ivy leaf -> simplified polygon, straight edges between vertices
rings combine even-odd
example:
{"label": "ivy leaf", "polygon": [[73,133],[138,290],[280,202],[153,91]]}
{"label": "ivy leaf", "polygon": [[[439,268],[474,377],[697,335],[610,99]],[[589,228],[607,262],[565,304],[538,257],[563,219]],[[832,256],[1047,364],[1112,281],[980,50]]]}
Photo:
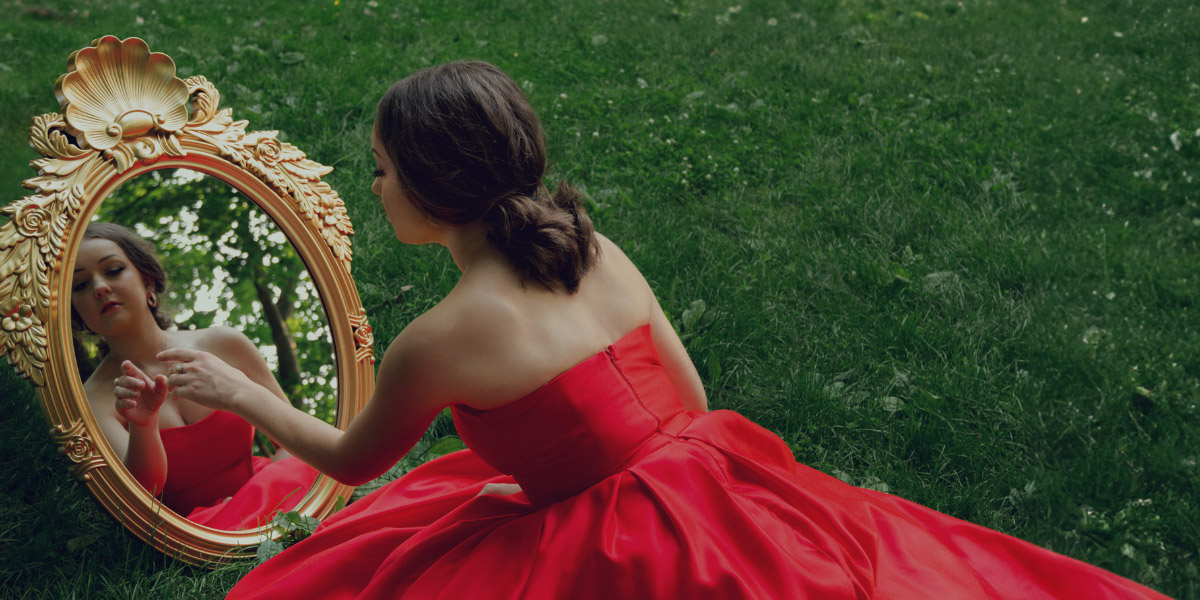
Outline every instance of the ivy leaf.
{"label": "ivy leaf", "polygon": [[680,322],[680,329],[685,333],[695,333],[701,318],[707,310],[706,304],[701,298],[692,302],[688,308],[684,310]]}
{"label": "ivy leaf", "polygon": [[256,556],[257,562],[262,563],[282,552],[285,548],[284,544],[279,541],[268,539],[259,545],[256,552]]}
{"label": "ivy leaf", "polygon": [[426,459],[430,460],[460,450],[465,449],[465,445],[459,437],[453,436],[446,436],[439,439],[430,446],[424,453]]}

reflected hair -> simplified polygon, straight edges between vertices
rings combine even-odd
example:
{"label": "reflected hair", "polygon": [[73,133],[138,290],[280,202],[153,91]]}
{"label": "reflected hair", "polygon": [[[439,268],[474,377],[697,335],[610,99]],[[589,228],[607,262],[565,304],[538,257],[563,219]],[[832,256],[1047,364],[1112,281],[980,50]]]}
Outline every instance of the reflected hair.
{"label": "reflected hair", "polygon": [[375,130],[394,168],[404,196],[435,223],[457,225],[483,222],[487,227],[489,241],[505,255],[524,279],[533,279],[555,291],[576,292],[582,278],[595,262],[599,248],[594,238],[592,224],[582,205],[579,192],[563,180],[552,194],[541,182],[547,168],[542,126],[523,92],[508,75],[488,62],[457,61],[423,69],[392,85],[378,102]]}
{"label": "reflected hair", "polygon": [[[86,228],[82,239],[104,239],[115,243],[122,251],[147,283],[147,287],[159,300],[156,306],[149,306],[150,311],[160,329],[165,330],[174,323],[163,306],[162,295],[166,288],[167,280],[166,273],[155,254],[155,248],[153,244],[137,235],[124,226],[105,222],[92,222]],[[73,329],[91,334],[73,307],[71,313]]]}

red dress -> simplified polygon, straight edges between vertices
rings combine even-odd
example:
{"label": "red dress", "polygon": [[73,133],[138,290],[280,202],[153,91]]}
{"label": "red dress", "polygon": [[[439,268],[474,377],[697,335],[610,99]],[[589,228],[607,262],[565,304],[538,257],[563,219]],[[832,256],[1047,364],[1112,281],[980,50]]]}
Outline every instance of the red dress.
{"label": "red dress", "polygon": [[[427,463],[327,519],[313,535],[250,572],[229,594],[229,598],[348,598],[715,599],[756,598],[1164,598],[1152,590],[1092,566],[883,493],[853,487],[798,463],[781,439],[733,412],[686,413],[655,353],[648,326],[643,326],[516,402],[491,411],[453,407],[457,428],[469,448]],[[516,481],[524,491],[510,496],[477,495],[485,483]]]}
{"label": "red dress", "polygon": [[276,513],[289,510],[298,504],[313,484],[318,473],[294,457],[273,462],[269,458],[252,456],[254,428],[239,416],[225,411],[216,411],[199,421],[184,426],[162,429],[160,433],[167,459],[168,474],[161,499],[166,506],[195,523],[222,530],[238,530],[256,527],[270,521]]}

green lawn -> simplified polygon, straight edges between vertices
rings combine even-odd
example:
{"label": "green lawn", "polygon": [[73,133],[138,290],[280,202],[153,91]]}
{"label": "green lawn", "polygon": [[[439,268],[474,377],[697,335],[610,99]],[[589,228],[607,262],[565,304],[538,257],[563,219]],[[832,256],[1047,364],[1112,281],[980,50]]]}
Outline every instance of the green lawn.
{"label": "green lawn", "polygon": [[[399,246],[370,188],[369,134],[376,100],[391,82],[418,68],[451,59],[476,58],[499,64],[526,90],[546,125],[555,176],[586,190],[596,227],[623,247],[651,282],[703,375],[712,407],[735,409],[787,439],[798,460],[858,485],[881,489],[1112,570],[1179,598],[1200,598],[1200,322],[1196,314],[1200,236],[1200,10],[1193,1],[858,0],[798,2],[476,2],[451,8],[430,0],[248,3],[54,2],[0,2],[0,188],[19,199],[30,170],[27,130],[32,115],[58,110],[52,87],[70,53],[104,34],[140,37],[175,59],[181,76],[206,75],[252,129],[273,129],[334,171],[327,179],[345,200],[356,228],[354,271],[381,350],[409,320],[438,301],[455,284],[456,270],[444,251]],[[3,367],[0,430],[0,594],[18,598],[219,598],[244,567],[211,572],[173,564],[123,532],[66,473],[28,386]]]}

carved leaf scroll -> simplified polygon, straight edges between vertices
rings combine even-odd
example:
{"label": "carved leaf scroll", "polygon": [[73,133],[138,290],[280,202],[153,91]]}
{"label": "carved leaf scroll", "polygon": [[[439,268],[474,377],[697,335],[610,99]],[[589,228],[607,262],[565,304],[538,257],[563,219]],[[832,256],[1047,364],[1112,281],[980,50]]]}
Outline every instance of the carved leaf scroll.
{"label": "carved leaf scroll", "polygon": [[70,144],[63,132],[67,125],[61,115],[52,113],[36,117],[30,131],[31,145],[47,157],[33,162],[40,174],[23,182],[25,186],[38,192],[0,208],[0,213],[9,220],[0,227],[0,298],[4,299],[0,305],[0,352],[18,372],[40,386],[45,384],[43,373],[48,351],[47,324],[51,294],[50,275],[57,267],[65,237],[77,218],[85,192],[85,183],[96,169],[106,167],[102,158],[96,151],[86,151]]}
{"label": "carved leaf scroll", "polygon": [[278,141],[278,131],[245,132],[246,120],[233,121],[231,109],[217,109],[220,97],[214,85],[204,77],[196,76],[185,81],[196,106],[192,120],[182,129],[185,135],[190,134],[211,144],[221,155],[254,174],[282,196],[291,200],[300,213],[329,246],[334,256],[348,264],[352,257],[349,236],[353,234],[353,228],[343,202],[334,190],[321,179],[333,169],[308,159],[305,154],[293,145]]}

